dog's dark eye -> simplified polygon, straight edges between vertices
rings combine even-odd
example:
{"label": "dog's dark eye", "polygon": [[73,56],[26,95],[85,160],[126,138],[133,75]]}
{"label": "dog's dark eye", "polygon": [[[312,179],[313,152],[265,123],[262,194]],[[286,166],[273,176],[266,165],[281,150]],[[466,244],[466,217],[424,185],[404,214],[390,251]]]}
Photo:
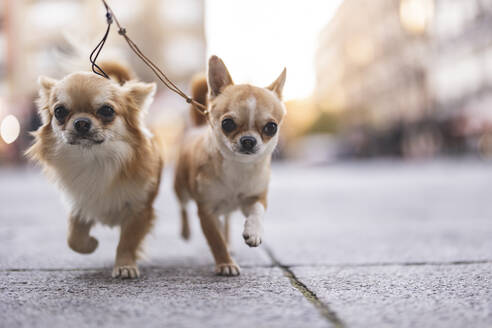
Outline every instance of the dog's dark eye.
{"label": "dog's dark eye", "polygon": [[273,122],[268,122],[263,128],[263,133],[268,136],[271,137],[275,135],[277,131],[277,124]]}
{"label": "dog's dark eye", "polygon": [[222,121],[222,128],[224,132],[229,133],[235,130],[236,128],[236,124],[232,119],[228,118],[227,118]]}
{"label": "dog's dark eye", "polygon": [[63,105],[60,105],[55,108],[54,113],[56,119],[61,122],[68,116],[69,112]]}
{"label": "dog's dark eye", "polygon": [[109,119],[113,118],[114,114],[114,112],[113,108],[108,105],[105,105],[101,107],[97,112],[98,115],[105,119]]}

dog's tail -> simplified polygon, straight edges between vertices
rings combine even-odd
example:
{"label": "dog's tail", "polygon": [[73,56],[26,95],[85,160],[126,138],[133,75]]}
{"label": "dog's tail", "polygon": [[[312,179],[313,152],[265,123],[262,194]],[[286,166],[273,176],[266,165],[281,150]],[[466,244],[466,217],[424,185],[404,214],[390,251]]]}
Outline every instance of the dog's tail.
{"label": "dog's tail", "polygon": [[[98,41],[98,37],[93,38],[85,34],[80,34],[74,31],[63,33],[68,51],[61,52],[60,50],[54,50],[53,55],[57,64],[57,71],[61,76],[54,77],[61,77],[75,71],[86,71],[91,70],[90,66],[88,62],[87,54],[91,52]],[[132,70],[125,52],[118,48],[107,46],[97,61],[97,65],[112,79],[121,85],[130,80],[137,78]]]}
{"label": "dog's tail", "polygon": [[130,80],[134,78],[135,75],[131,69],[120,61],[112,60],[105,60],[107,61],[102,61],[98,64],[101,68],[109,77],[117,82],[121,85]]}
{"label": "dog's tail", "polygon": [[[207,107],[207,99],[208,87],[206,77],[203,75],[197,75],[192,79],[191,86],[191,91],[193,100],[194,100]],[[206,124],[206,117],[197,111],[197,109],[190,105],[190,113],[192,122],[194,126],[200,126]]]}

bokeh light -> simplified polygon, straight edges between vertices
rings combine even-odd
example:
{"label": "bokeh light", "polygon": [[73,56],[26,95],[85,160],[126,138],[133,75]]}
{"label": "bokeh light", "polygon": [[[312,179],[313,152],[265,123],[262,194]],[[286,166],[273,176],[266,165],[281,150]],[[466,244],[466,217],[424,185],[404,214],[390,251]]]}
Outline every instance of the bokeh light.
{"label": "bokeh light", "polygon": [[425,32],[434,15],[434,4],[433,0],[401,0],[400,5],[400,18],[402,26],[408,31],[413,34],[421,34]]}
{"label": "bokeh light", "polygon": [[2,121],[0,128],[0,134],[5,143],[9,144],[14,142],[18,137],[20,132],[20,125],[18,119],[13,115],[7,115]]}

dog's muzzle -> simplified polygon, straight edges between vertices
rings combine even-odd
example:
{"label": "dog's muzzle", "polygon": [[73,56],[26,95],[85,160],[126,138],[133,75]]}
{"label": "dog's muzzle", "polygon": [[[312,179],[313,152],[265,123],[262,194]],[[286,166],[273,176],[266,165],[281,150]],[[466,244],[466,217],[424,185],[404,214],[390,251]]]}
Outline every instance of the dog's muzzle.
{"label": "dog's muzzle", "polygon": [[256,151],[255,145],[256,147],[257,143],[257,139],[251,136],[244,136],[240,138],[239,142],[241,146],[240,151],[241,153],[246,154],[254,154]]}
{"label": "dog's muzzle", "polygon": [[78,134],[82,136],[82,135],[86,135],[90,131],[92,124],[91,120],[88,118],[78,118],[76,119],[75,119],[73,124],[74,128],[77,133]]}

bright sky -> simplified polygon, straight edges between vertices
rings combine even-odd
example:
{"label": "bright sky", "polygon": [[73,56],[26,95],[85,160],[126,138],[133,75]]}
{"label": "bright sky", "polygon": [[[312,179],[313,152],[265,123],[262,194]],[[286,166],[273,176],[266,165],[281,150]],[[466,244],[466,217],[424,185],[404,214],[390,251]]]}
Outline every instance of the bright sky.
{"label": "bright sky", "polygon": [[285,65],[287,69],[287,80],[283,96],[287,100],[307,97],[312,93],[315,83],[315,75],[314,62],[319,33],[332,17],[342,0],[210,0],[206,0],[206,21],[207,55],[215,54],[223,59],[236,83],[250,83],[262,86],[270,84],[280,73]]}

